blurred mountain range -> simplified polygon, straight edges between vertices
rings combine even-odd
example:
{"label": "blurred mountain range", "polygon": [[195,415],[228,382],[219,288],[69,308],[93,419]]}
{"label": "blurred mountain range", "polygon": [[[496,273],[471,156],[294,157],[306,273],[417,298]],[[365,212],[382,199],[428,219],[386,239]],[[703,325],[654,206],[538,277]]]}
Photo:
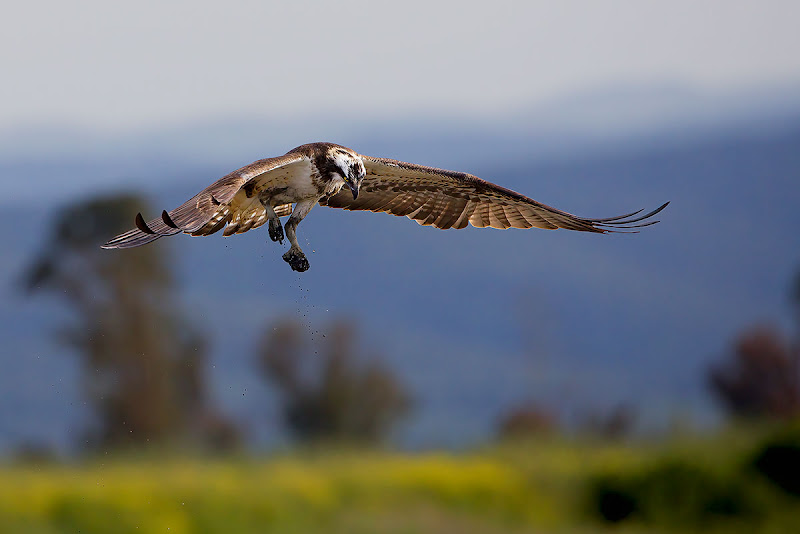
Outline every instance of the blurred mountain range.
{"label": "blurred mountain range", "polygon": [[257,443],[279,443],[283,440],[273,396],[253,370],[257,337],[275,320],[290,315],[308,322],[311,334],[335,318],[353,319],[360,327],[365,348],[386,360],[416,397],[416,410],[395,438],[405,446],[456,446],[489,438],[497,417],[514,404],[531,399],[570,420],[627,403],[635,407],[643,430],[662,428],[678,417],[703,425],[714,423],[716,411],[704,389],[708,363],[722,355],[740,329],[755,323],[786,325],[788,282],[800,266],[800,149],[800,108],[775,104],[690,121],[691,112],[648,129],[653,120],[627,121],[628,129],[560,131],[540,112],[496,122],[444,120],[345,123],[331,119],[294,125],[286,121],[224,121],[116,135],[81,130],[43,128],[3,134],[6,149],[0,150],[0,178],[9,195],[1,202],[0,227],[4,228],[0,312],[0,335],[4,341],[0,359],[0,451],[29,440],[67,447],[87,417],[74,357],[60,347],[52,335],[69,316],[58,303],[43,297],[28,298],[18,290],[20,273],[43,241],[54,210],[75,198],[124,190],[147,193],[155,210],[172,208],[218,177],[239,166],[313,140],[332,140],[366,153],[470,172],[560,208],[587,217],[611,216],[672,201],[660,217],[663,222],[634,235],[597,236],[566,232],[477,230],[440,231],[392,216],[316,208],[298,229],[312,268],[302,275],[290,271],[280,257],[283,251],[260,230],[230,238],[172,238],[157,242],[174,261],[187,311],[212,337],[211,380],[220,406],[248,427]]}

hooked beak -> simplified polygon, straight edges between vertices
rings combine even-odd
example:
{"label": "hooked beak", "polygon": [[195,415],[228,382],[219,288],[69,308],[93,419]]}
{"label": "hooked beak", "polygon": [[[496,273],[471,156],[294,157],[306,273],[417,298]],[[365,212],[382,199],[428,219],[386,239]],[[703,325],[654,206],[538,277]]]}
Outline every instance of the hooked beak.
{"label": "hooked beak", "polygon": [[346,183],[351,191],[353,196],[353,200],[356,200],[358,196],[359,192],[359,187],[357,183],[353,181],[348,180]]}

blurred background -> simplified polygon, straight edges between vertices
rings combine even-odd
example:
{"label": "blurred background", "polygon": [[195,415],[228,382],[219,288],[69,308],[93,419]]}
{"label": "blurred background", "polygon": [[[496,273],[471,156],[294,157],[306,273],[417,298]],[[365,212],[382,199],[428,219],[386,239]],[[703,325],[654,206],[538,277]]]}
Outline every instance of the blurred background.
{"label": "blurred background", "polygon": [[[800,527],[800,239],[800,58],[796,2],[495,2],[478,5],[449,2],[140,2],[128,7],[91,0],[10,5],[0,25],[0,161],[2,242],[0,300],[0,527],[11,532],[288,532],[590,532],[624,523],[629,531],[789,531]],[[671,202],[658,224],[635,235],[477,229],[442,231],[386,215],[316,208],[298,229],[312,268],[303,275],[290,271],[263,230],[228,238],[171,238],[134,251],[101,251],[98,245],[131,226],[138,210],[151,217],[176,206],[230,170],[311,141],[334,141],[362,153],[469,172],[580,216],[605,217]]]}

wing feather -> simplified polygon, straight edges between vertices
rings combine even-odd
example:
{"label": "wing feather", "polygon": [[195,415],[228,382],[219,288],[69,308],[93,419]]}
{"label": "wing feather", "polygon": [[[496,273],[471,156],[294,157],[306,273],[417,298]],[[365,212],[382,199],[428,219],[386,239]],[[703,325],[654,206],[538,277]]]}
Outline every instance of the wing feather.
{"label": "wing feather", "polygon": [[[414,205],[417,201],[417,195],[413,193],[401,193],[396,197],[392,198],[390,194],[386,196],[391,200],[387,205],[391,213],[401,216],[406,216],[416,209]],[[399,201],[395,201],[394,199],[399,199]]]}
{"label": "wing feather", "polygon": [[469,225],[469,221],[476,207],[476,203],[471,200],[468,200],[465,207],[463,211],[456,221],[452,227],[456,229],[462,229]]}
{"label": "wing feather", "polygon": [[198,230],[190,234],[193,236],[206,236],[214,234],[223,228],[229,222],[230,218],[229,210],[225,207],[217,212],[208,223]]}
{"label": "wing feather", "polygon": [[510,222],[511,227],[518,228],[529,228],[533,225],[525,219],[525,218],[516,207],[512,205],[509,205],[504,207],[505,212],[507,217]]}
{"label": "wing feather", "polygon": [[[413,164],[399,161],[362,155],[367,173],[363,181],[358,199],[354,202],[349,191],[344,190],[320,201],[322,205],[350,210],[366,210],[406,216],[424,225],[432,225],[438,228],[463,228],[470,224],[476,227],[511,228],[535,228],[552,229],[561,228],[579,231],[600,233],[617,232],[641,226],[629,224],[651,218],[665,208],[667,203],[644,215],[636,217],[642,210],[621,216],[598,219],[583,218],[557,209],[515,192],[469,174]],[[654,224],[659,221],[651,221],[643,224]]]}
{"label": "wing feather", "polygon": [[462,197],[458,197],[447,203],[442,210],[440,216],[432,223],[435,227],[443,229],[448,229],[452,227],[460,217],[469,201]]}
{"label": "wing feather", "polygon": [[483,202],[479,200],[476,205],[476,208],[469,222],[474,226],[478,228],[483,228],[489,226],[489,216],[490,202]]}
{"label": "wing feather", "polygon": [[501,205],[492,204],[490,207],[490,227],[506,229],[512,226],[508,220],[505,215],[504,207]]}

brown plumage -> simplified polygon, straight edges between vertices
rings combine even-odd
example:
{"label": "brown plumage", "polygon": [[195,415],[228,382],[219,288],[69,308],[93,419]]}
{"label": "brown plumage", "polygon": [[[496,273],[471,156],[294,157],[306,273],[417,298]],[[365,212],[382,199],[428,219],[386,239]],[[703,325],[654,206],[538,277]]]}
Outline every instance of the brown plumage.
{"label": "brown plumage", "polygon": [[644,215],[639,211],[616,217],[592,219],[575,216],[469,174],[363,155],[341,146],[329,143],[314,143],[293,149],[284,156],[257,161],[223,177],[177,208],[147,222],[138,214],[135,221],[137,227],[110,240],[102,248],[125,248],[139,246],[164,236],[183,232],[195,236],[210,235],[224,228],[224,236],[244,232],[270,221],[270,238],[282,242],[283,234],[279,217],[291,215],[286,225],[286,233],[292,246],[283,258],[297,271],[308,269],[308,263],[296,240],[295,227],[315,204],[350,210],[366,210],[408,217],[422,224],[444,229],[465,227],[470,224],[476,227],[565,229],[599,233],[627,231],[659,222],[645,221],[664,209],[668,203]]}
{"label": "brown plumage", "polygon": [[320,205],[351,210],[366,210],[408,217],[423,225],[432,225],[439,229],[464,228],[469,224],[478,228],[489,227],[500,229],[519,228],[565,229],[603,233],[656,224],[657,220],[634,226],[629,225],[648,218],[661,211],[668,203],[643,216],[632,218],[643,210],[622,216],[602,219],[591,219],[579,217],[539,202],[520,194],[469,174],[413,164],[400,161],[362,155],[367,172],[356,201],[344,191],[330,198],[320,200]]}
{"label": "brown plumage", "polygon": [[[183,232],[196,236],[210,235],[227,225],[224,235],[243,232],[261,225],[267,221],[266,209],[256,202],[243,206],[243,199],[238,197],[248,198],[242,187],[248,184],[254,186],[270,182],[266,178],[278,180],[289,176],[303,161],[302,157],[289,153],[284,156],[260,160],[228,174],[212,184],[174,210],[162,213],[161,217],[145,222],[140,213],[136,217],[136,228],[119,235],[104,244],[102,248],[128,248],[143,245],[164,236]],[[275,212],[282,216],[291,214],[291,204],[275,206]],[[167,224],[167,218],[174,224]]]}

